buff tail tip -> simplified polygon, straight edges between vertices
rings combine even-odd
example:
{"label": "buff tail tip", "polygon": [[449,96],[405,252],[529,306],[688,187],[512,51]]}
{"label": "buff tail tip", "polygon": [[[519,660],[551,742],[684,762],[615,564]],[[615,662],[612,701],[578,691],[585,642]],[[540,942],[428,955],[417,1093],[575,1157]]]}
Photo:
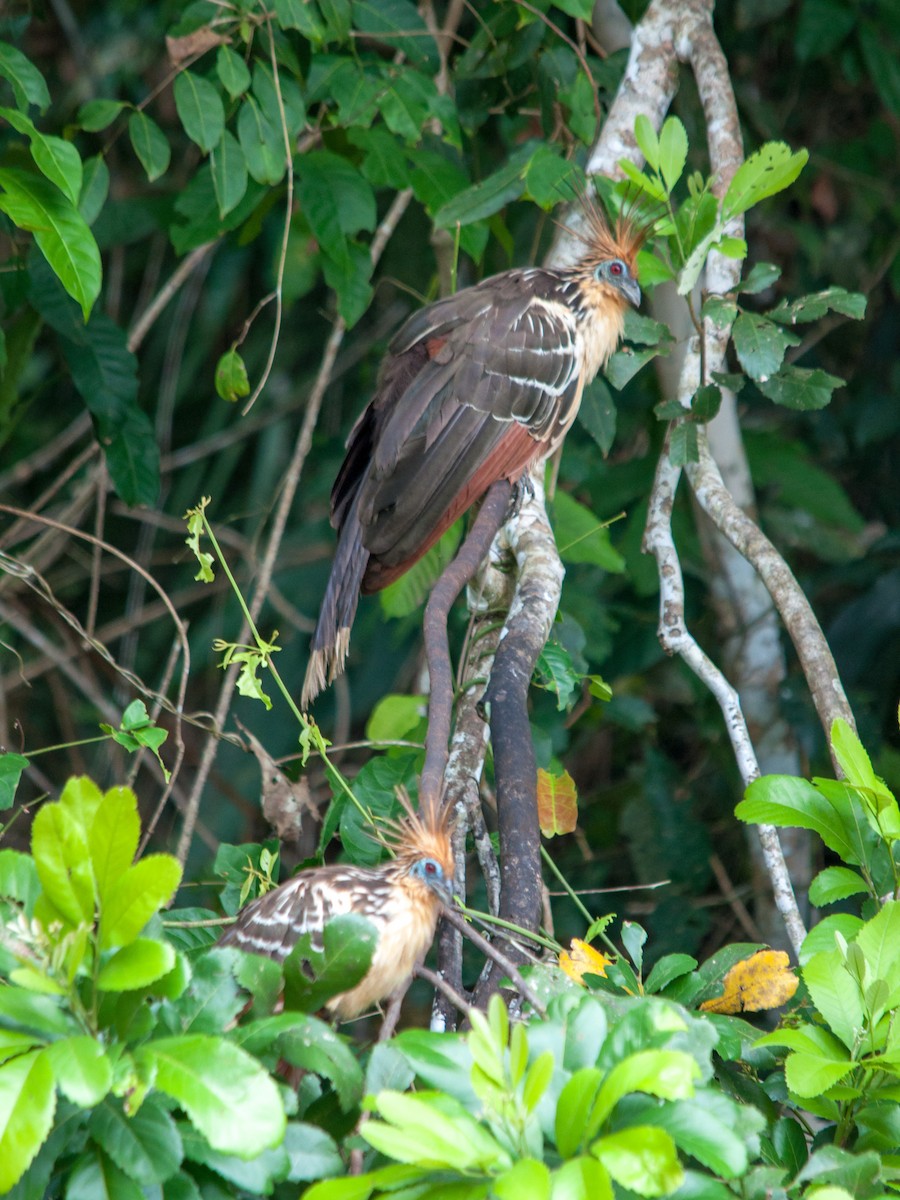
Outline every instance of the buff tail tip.
{"label": "buff tail tip", "polygon": [[343,673],[349,649],[350,631],[349,627],[340,627],[337,632],[332,644],[312,650],[304,679],[301,695],[301,708],[307,710],[318,695],[339,675]]}

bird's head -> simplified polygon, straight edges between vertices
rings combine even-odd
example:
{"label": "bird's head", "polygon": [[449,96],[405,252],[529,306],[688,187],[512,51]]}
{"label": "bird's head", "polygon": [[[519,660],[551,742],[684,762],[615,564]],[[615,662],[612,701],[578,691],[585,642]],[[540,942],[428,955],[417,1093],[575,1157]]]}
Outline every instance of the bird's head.
{"label": "bird's head", "polygon": [[563,227],[585,247],[572,272],[580,278],[592,304],[613,301],[623,312],[628,304],[638,307],[641,301],[641,290],[638,283],[637,259],[639,251],[652,232],[656,221],[656,214],[642,214],[636,206],[623,213],[612,224],[599,202],[586,190],[579,195],[579,218],[576,225]]}
{"label": "bird's head", "polygon": [[425,886],[443,903],[450,904],[453,898],[454,863],[451,836],[452,811],[445,806],[418,812],[412,806],[408,796],[403,789],[398,789],[398,797],[405,814],[397,820],[390,821],[381,835],[382,842],[388,846],[396,856],[397,867],[410,879]]}
{"label": "bird's head", "polygon": [[448,877],[439,859],[432,857],[422,857],[413,861],[408,870],[409,875],[431,889],[444,904],[451,904],[453,899],[452,882],[453,884],[452,871]]}
{"label": "bird's head", "polygon": [[634,268],[630,266],[624,258],[615,257],[603,259],[593,269],[593,277],[596,282],[618,291],[630,303],[635,307],[639,307],[641,300],[641,291]]}

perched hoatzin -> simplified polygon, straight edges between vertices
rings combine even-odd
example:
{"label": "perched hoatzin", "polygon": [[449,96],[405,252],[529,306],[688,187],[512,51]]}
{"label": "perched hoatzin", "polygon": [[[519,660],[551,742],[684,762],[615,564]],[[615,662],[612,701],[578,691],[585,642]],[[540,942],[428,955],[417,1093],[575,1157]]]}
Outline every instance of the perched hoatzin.
{"label": "perched hoatzin", "polygon": [[508,270],[412,314],[394,337],[381,368],[376,393],[350,434],[345,458],[331,493],[331,522],[338,531],[338,547],[320,612],[302,694],[304,708],[343,668],[359,594],[378,591],[408,570],[495,481],[518,481],[531,465],[556,450],[576,416],[585,384],[591,381],[621,340],[626,306],[640,304],[635,258],[648,229],[621,217],[613,230],[595,205],[585,204],[588,231],[584,253],[574,265],[558,269],[530,268]]}
{"label": "perched hoatzin", "polygon": [[417,815],[405,801],[406,815],[389,825],[386,841],[397,854],[392,860],[373,868],[336,865],[306,870],[247,905],[220,937],[219,945],[230,945],[283,962],[302,934],[310,933],[313,947],[322,950],[322,929],[332,917],[353,912],[368,919],[377,929],[378,939],[369,970],[360,983],[351,990],[333,997],[325,1006],[340,1019],[352,1018],[393,993],[406,981],[431,944],[442,905],[452,903],[453,860],[449,827],[449,809]]}

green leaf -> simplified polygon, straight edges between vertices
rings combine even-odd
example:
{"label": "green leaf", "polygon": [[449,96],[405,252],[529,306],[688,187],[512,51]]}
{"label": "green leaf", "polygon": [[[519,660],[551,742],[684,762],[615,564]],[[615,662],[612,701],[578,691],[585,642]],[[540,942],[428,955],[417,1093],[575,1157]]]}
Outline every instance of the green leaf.
{"label": "green leaf", "polygon": [[651,994],[662,992],[672,982],[696,969],[698,961],[689,955],[677,953],[664,956],[655,963],[645,981],[645,991]]}
{"label": "green leaf", "polygon": [[654,1125],[670,1134],[678,1147],[718,1175],[735,1179],[745,1174],[748,1164],[746,1137],[752,1132],[754,1116],[762,1125],[762,1120],[751,1107],[739,1108],[722,1095],[705,1090],[696,1100],[682,1100],[659,1107],[648,1108],[637,1113],[635,1119],[649,1118]]}
{"label": "green leaf", "polygon": [[555,1119],[555,1141],[560,1154],[564,1159],[572,1157],[580,1148],[588,1135],[588,1119],[603,1080],[603,1073],[595,1067],[583,1067],[573,1073],[561,1090],[557,1103]]}
{"label": "green leaf", "polygon": [[32,827],[32,852],[43,891],[48,900],[71,925],[93,924],[95,904],[94,880],[89,855],[88,841],[84,828],[62,803],[46,804],[36,815]]}
{"label": "green leaf", "polygon": [[50,1064],[43,1051],[37,1050],[20,1055],[0,1067],[0,1193],[8,1192],[23,1175],[47,1137],[52,1126],[56,1101],[53,1075]]}
{"label": "green leaf", "polygon": [[309,41],[318,46],[325,42],[325,28],[320,20],[316,6],[305,0],[275,0],[275,11],[279,25],[284,29],[296,29]]}
{"label": "green leaf", "polygon": [[337,294],[338,310],[348,328],[352,328],[364,313],[371,302],[373,291],[370,281],[373,265],[368,248],[352,240],[346,244],[346,258],[335,260],[326,255],[322,259],[323,274],[326,282]]}
{"label": "green leaf", "polygon": [[546,643],[539,656],[535,668],[534,683],[555,695],[558,711],[564,711],[569,708],[575,695],[582,676],[574,667],[571,655],[559,642],[550,640]]}
{"label": "green leaf", "polygon": [[808,159],[808,152],[804,149],[793,153],[784,142],[771,142],[764,145],[744,162],[734,175],[722,203],[723,217],[725,221],[744,212],[762,200],[788,187],[799,175]]}
{"label": "green leaf", "polygon": [[682,421],[672,426],[669,439],[669,458],[674,466],[682,467],[699,461],[699,443],[696,423],[686,421]]}
{"label": "green leaf", "polygon": [[92,1113],[89,1128],[94,1141],[99,1144],[122,1171],[145,1188],[165,1182],[174,1175],[181,1163],[183,1155],[182,1141],[174,1121],[156,1097],[150,1096],[134,1114],[126,1115],[120,1100],[110,1097]]}
{"label": "green leaf", "polygon": [[235,348],[223,353],[218,362],[215,373],[215,385],[216,391],[220,398],[233,403],[250,393],[250,386],[246,366],[241,356]]}
{"label": "green leaf", "polygon": [[272,124],[252,96],[245,97],[239,109],[237,124],[239,140],[250,176],[259,184],[273,186],[281,181],[286,169],[286,157],[283,137],[280,129]]}
{"label": "green leaf", "polygon": [[707,423],[715,418],[721,405],[722,398],[720,388],[714,384],[709,384],[698,388],[691,401],[691,416],[700,423]]}
{"label": "green leaf", "polygon": [[310,1015],[296,1012],[286,1012],[279,1015],[259,1020],[241,1028],[237,1033],[241,1045],[253,1054],[261,1055],[275,1049],[287,1062],[328,1079],[332,1084],[342,1112],[349,1112],[359,1104],[363,1094],[363,1074],[358,1061],[344,1039],[340,1037],[330,1025]]}
{"label": "green leaf", "polygon": [[128,945],[135,940],[152,916],[173,897],[181,878],[181,867],[175,858],[165,854],[153,854],[145,857],[131,867],[112,886],[100,913],[99,944],[102,949]]}
{"label": "green leaf", "polygon": [[43,177],[13,168],[0,168],[0,185],[4,190],[0,197],[0,207],[18,227],[32,232],[39,249],[67,292],[79,303],[86,322],[100,290],[102,267],[98,248],[90,229],[74,205],[55,187]]}
{"label": "green leaf", "polygon": [[22,773],[29,764],[29,760],[22,755],[10,752],[0,754],[0,811],[5,810],[12,806]]}
{"label": "green leaf", "polygon": [[330,41],[344,42],[349,38],[351,26],[351,7],[350,0],[318,0],[319,8],[326,23]]}
{"label": "green leaf", "polygon": [[734,323],[732,335],[739,360],[744,369],[753,379],[764,383],[780,369],[787,347],[799,344],[799,338],[788,334],[766,318],[755,313],[741,312]]}
{"label": "green leaf", "polygon": [[42,134],[27,116],[12,109],[0,107],[0,118],[4,119],[17,131],[26,135],[30,139],[32,157],[42,174],[64,194],[73,205],[77,205],[81,190],[82,178],[82,164],[80,156],[75,146],[61,138]]}
{"label": "green leaf", "polygon": [[819,1096],[848,1075],[853,1069],[852,1061],[837,1062],[822,1057],[801,1052],[796,1052],[789,1055],[785,1063],[785,1077],[789,1088],[800,1097],[807,1098]]}
{"label": "green leaf", "polygon": [[829,403],[833,392],[837,387],[843,386],[844,381],[819,369],[805,369],[792,366],[782,367],[779,373],[766,380],[757,379],[757,385],[764,395],[776,403],[796,410],[807,411],[821,409]]}
{"label": "green leaf", "polygon": [[578,419],[594,440],[605,457],[609,453],[615,437],[617,415],[615,401],[610,390],[601,377],[597,376],[591,384],[585,385],[578,413]]}
{"label": "green leaf", "polygon": [[0,897],[8,898],[22,904],[27,915],[31,914],[34,903],[40,891],[40,885],[35,864],[31,855],[11,849],[0,850]]}
{"label": "green leaf", "polygon": [[29,105],[36,105],[42,112],[50,106],[50,95],[43,77],[39,71],[21,51],[4,41],[0,41],[0,76],[9,82],[20,110],[27,112]]}
{"label": "green leaf", "polygon": [[900,116],[900,70],[897,63],[893,39],[885,36],[881,20],[869,18],[861,27],[859,37],[860,48],[870,76],[883,103],[894,117]]}
{"label": "green leaf", "polygon": [[683,124],[677,117],[669,116],[664,123],[659,138],[659,170],[670,193],[673,191],[684,170],[687,158],[688,144],[687,134]]}
{"label": "green leaf", "polygon": [[[284,962],[285,1008],[314,1012],[333,996],[354,988],[368,972],[377,943],[377,931],[370,921],[357,914],[349,913],[336,917],[327,923],[322,934],[323,952],[312,950],[309,935],[303,935]],[[312,980],[306,968],[312,968]]]}
{"label": "green leaf", "polygon": [[526,190],[531,199],[547,211],[551,211],[562,200],[572,195],[577,182],[582,182],[575,167],[554,148],[548,145],[541,145],[527,165],[525,173]]}
{"label": "green leaf", "polygon": [[138,1049],[134,1054],[137,1064],[155,1075],[155,1087],[174,1099],[186,1112],[191,1122],[214,1149],[243,1158],[250,1158],[279,1143],[284,1134],[286,1123],[283,1106],[275,1084],[254,1059],[241,1049],[220,1038],[196,1035],[158,1039]]}
{"label": "green leaf", "polygon": [[583,1156],[565,1163],[553,1173],[553,1200],[613,1200],[614,1193],[609,1174],[601,1163],[594,1158]]}
{"label": "green leaf", "polygon": [[33,1032],[42,1040],[68,1036],[80,1031],[73,1017],[61,1007],[57,999],[49,996],[39,995],[14,986],[0,987],[0,1027]]}
{"label": "green leaf", "polygon": [[549,1168],[543,1163],[533,1158],[520,1159],[511,1169],[492,1179],[491,1194],[497,1200],[533,1200],[550,1200],[551,1188],[551,1180]]}
{"label": "green leaf", "polygon": [[553,502],[553,527],[561,558],[568,563],[587,563],[598,566],[611,573],[619,573],[624,570],[624,560],[611,544],[608,529],[595,515],[565,492],[558,491]]}
{"label": "green leaf", "polygon": [[215,87],[209,80],[185,69],[176,78],[173,91],[177,112],[188,137],[206,153],[210,153],[220,141],[224,128],[224,109],[220,95]]}
{"label": "green leaf", "polygon": [[554,0],[554,6],[574,18],[590,23],[592,16],[593,7],[592,0]]}
{"label": "green leaf", "polygon": [[169,943],[147,938],[138,938],[117,951],[100,970],[97,977],[97,988],[102,991],[129,991],[145,988],[169,972],[175,966],[175,950]]}
{"label": "green leaf", "polygon": [[[586,1137],[593,1137],[604,1123],[620,1100],[630,1092],[644,1092],[667,1100],[682,1099],[693,1095],[695,1079],[699,1078],[700,1070],[692,1056],[683,1051],[671,1050],[646,1050],[632,1054],[614,1066],[602,1083],[588,1118]],[[615,1178],[615,1172],[606,1164]]]}
{"label": "green leaf", "polygon": [[[525,1108],[529,1113],[534,1111],[549,1086],[555,1069],[555,1060],[552,1051],[547,1050],[542,1053],[531,1063],[526,1074],[522,1091],[522,1101]],[[521,1029],[522,1025],[515,1028]]]}
{"label": "green leaf", "polygon": [[676,1190],[682,1183],[684,1172],[678,1160],[674,1142],[664,1130],[654,1126],[634,1126],[602,1138],[590,1148],[617,1183],[643,1196],[660,1196]]}
{"label": "green leaf", "polygon": [[90,1145],[89,1149],[77,1160],[66,1181],[66,1200],[145,1200],[146,1193],[126,1174],[96,1145]]}
{"label": "green leaf", "polygon": [[108,168],[102,155],[97,155],[84,161],[83,167],[83,179],[82,188],[78,201],[79,212],[90,227],[102,211],[108,197],[110,177]]}
{"label": "green leaf", "polygon": [[140,822],[135,793],[128,788],[118,787],[109,790],[104,796],[89,830],[89,850],[100,903],[104,904],[114,886],[130,867],[137,852],[140,835]]}
{"label": "green leaf", "polygon": [[744,821],[810,829],[816,832],[830,849],[834,850],[846,864],[858,864],[860,860],[846,822],[824,796],[810,782],[791,776],[770,775],[762,777],[749,785],[745,792],[745,798],[735,808],[736,817]]}
{"label": "green leaf", "polygon": [[900,936],[900,902],[893,900],[885,903],[875,916],[868,920],[856,937],[855,944],[864,954],[867,966],[873,978],[887,981],[893,988],[900,983],[900,965],[896,950]]}
{"label": "green leaf", "polygon": [[378,701],[367,722],[365,732],[367,739],[377,742],[402,739],[418,728],[423,719],[426,697],[419,695],[405,695],[391,694]]}
{"label": "green leaf", "polygon": [[608,361],[605,370],[606,377],[615,389],[622,390],[631,379],[650,361],[659,354],[669,354],[670,346],[653,346],[640,350],[636,350],[629,346],[624,347],[613,354]]}
{"label": "green leaf", "polygon": [[147,175],[149,181],[153,182],[165,173],[169,166],[171,158],[171,150],[168,141],[159,126],[143,112],[137,110],[130,118],[128,123],[129,137],[133,148]]}
{"label": "green leaf", "polygon": [[843,957],[839,950],[817,953],[802,968],[803,980],[817,1009],[835,1034],[849,1049],[854,1046],[857,1033],[863,1026],[865,1015],[858,985],[845,967]]}
{"label": "green leaf", "polygon": [[810,885],[809,894],[811,903],[819,908],[854,895],[868,893],[868,886],[857,872],[845,867],[834,866],[826,868],[819,872]]}
{"label": "green leaf", "polygon": [[382,1152],[402,1162],[449,1167],[459,1171],[508,1167],[512,1165],[506,1152],[486,1129],[473,1119],[461,1104],[444,1096],[440,1097],[440,1107],[435,1101],[438,1097],[433,1093],[421,1092],[414,1096],[386,1090],[379,1094],[375,1101],[376,1111],[391,1125],[371,1120],[363,1125],[360,1131],[365,1140]]}
{"label": "green leaf", "polygon": [[77,116],[77,121],[81,128],[89,132],[100,132],[109,127],[117,118],[124,109],[128,107],[127,102],[105,99],[95,99],[86,103],[79,108]]}
{"label": "green leaf", "polygon": [[223,130],[219,143],[211,152],[212,177],[220,214],[223,218],[240,203],[246,192],[248,184],[248,172],[245,158],[239,142],[228,130]]}
{"label": "green leaf", "polygon": [[527,146],[511,157],[505,165],[485,179],[465,189],[441,206],[434,215],[435,225],[439,228],[451,228],[457,224],[466,225],[493,215],[511,201],[520,197],[525,189],[525,172],[527,164],[534,152],[534,147]]}
{"label": "green leaf", "polygon": [[[754,265],[745,278],[737,287],[736,291],[748,294],[756,294],[774,285],[781,276],[781,268],[771,263],[759,262]],[[773,312],[769,314],[773,319],[778,319]]]}
{"label": "green leaf", "polygon": [[831,310],[857,320],[863,319],[866,312],[867,300],[865,295],[855,292],[848,292],[843,288],[835,286],[820,292],[804,296],[793,302],[783,301],[767,314],[770,318],[781,323],[792,325],[811,322],[819,319]]}
{"label": "green leaf", "polygon": [[251,80],[250,72],[243,58],[228,46],[222,44],[217,51],[216,64],[216,70],[220,81],[231,99],[236,99],[250,88]]}
{"label": "green leaf", "polygon": [[635,121],[634,134],[638,147],[649,165],[655,172],[659,172],[660,162],[660,153],[659,142],[656,131],[646,114],[640,113]]}
{"label": "green leaf", "polygon": [[58,1040],[47,1047],[44,1053],[51,1067],[57,1085],[62,1093],[73,1103],[84,1109],[98,1105],[110,1090],[113,1080],[112,1065],[101,1043],[91,1036],[76,1036]]}
{"label": "green leaf", "polygon": [[857,18],[855,11],[840,0],[803,0],[795,32],[795,47],[798,59],[803,62],[828,54],[837,48],[854,27]]}
{"label": "green leaf", "polygon": [[416,6],[409,0],[352,0],[352,24],[357,31],[370,35],[378,42],[401,51],[408,61],[429,71],[437,70],[439,62],[437,48]]}
{"label": "green leaf", "polygon": [[371,186],[348,160],[327,150],[316,150],[303,155],[298,165],[297,196],[303,213],[323,251],[337,263],[349,263],[348,238],[363,230],[373,231],[376,220],[375,198]]}

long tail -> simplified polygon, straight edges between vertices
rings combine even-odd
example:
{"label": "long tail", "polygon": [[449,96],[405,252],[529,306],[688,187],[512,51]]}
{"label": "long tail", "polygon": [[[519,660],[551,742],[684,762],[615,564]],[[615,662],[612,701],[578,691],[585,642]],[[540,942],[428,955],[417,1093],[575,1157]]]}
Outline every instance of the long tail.
{"label": "long tail", "polygon": [[305,710],[314,698],[343,671],[349,647],[350,633],[357,607],[362,580],[370,555],[362,543],[362,532],[357,513],[358,497],[354,499],[346,513],[339,535],[337,550],[323,600],[317,625],[311,644],[311,655],[304,681],[301,697],[301,705]]}

